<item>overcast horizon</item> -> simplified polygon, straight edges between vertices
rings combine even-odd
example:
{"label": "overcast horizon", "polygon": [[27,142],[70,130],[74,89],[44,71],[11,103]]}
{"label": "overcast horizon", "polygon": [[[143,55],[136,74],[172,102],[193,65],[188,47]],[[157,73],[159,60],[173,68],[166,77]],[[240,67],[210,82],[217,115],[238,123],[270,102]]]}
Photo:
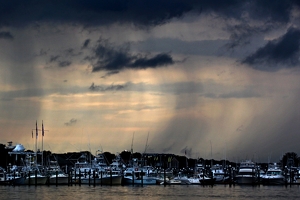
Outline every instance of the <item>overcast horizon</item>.
{"label": "overcast horizon", "polygon": [[[109,0],[15,1],[1,1],[0,15],[0,122],[1,144],[11,141],[15,144],[22,144],[27,149],[35,149],[35,130],[36,122],[40,131],[43,124],[46,131],[43,139],[44,149],[57,153],[77,151],[88,151],[95,152],[99,149],[113,153],[130,150],[132,144],[134,152],[187,154],[190,158],[212,158],[216,160],[227,159],[233,161],[251,159],[260,162],[271,160],[277,161],[287,152],[300,153],[300,110],[298,101],[300,94],[300,2],[295,0],[244,0],[209,0],[129,0]],[[41,149],[42,134],[39,130],[38,141],[38,148]]]}

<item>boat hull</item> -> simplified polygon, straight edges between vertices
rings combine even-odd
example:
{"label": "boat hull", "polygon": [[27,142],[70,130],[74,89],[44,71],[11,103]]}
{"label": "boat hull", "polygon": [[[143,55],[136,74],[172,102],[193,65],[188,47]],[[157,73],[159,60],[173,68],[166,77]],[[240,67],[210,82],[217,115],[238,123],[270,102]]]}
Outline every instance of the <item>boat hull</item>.
{"label": "boat hull", "polygon": [[60,185],[64,184],[68,184],[69,183],[69,179],[68,176],[62,177],[57,177],[57,179],[54,175],[54,177],[50,177],[49,180],[49,184],[55,185],[56,184]]}
{"label": "boat hull", "polygon": [[47,181],[47,177],[35,177],[33,176],[29,178],[27,176],[24,182],[25,185],[45,185]]}
{"label": "boat hull", "polygon": [[262,180],[262,184],[265,185],[284,185],[286,182],[284,177],[263,177]]}
{"label": "boat hull", "polygon": [[252,184],[256,184],[258,183],[257,178],[253,177],[248,177],[242,176],[244,177],[236,177],[236,183],[239,184],[250,184],[248,185]]}
{"label": "boat hull", "polygon": [[111,176],[113,177],[107,176],[109,177],[95,178],[81,178],[80,181],[81,184],[95,184],[100,185],[98,184],[107,185],[121,185],[122,183],[122,176]]}
{"label": "boat hull", "polygon": [[157,184],[157,180],[153,178],[148,178],[138,179],[134,179],[131,177],[124,177],[123,183],[126,185],[134,184],[135,185],[155,185]]}
{"label": "boat hull", "polygon": [[25,183],[26,178],[24,177],[17,177],[19,178],[14,178],[10,180],[10,183],[13,185],[24,185]]}

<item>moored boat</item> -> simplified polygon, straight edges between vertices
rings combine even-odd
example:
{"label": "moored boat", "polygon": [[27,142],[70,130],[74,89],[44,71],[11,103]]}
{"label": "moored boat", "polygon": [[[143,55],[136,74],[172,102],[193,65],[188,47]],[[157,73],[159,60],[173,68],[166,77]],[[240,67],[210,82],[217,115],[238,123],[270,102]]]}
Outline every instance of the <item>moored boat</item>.
{"label": "moored boat", "polygon": [[261,178],[262,178],[262,184],[267,185],[282,185],[286,183],[286,179],[284,175],[282,170],[280,168],[276,163],[272,163],[274,164],[269,164],[267,171]]}
{"label": "moored boat", "polygon": [[259,181],[258,175],[258,171],[257,167],[255,163],[249,160],[246,161],[242,162],[241,161],[240,166],[238,172],[235,178],[238,185],[239,184],[258,184],[258,179]]}
{"label": "moored boat", "polygon": [[153,185],[157,184],[157,180],[156,177],[148,176],[147,176],[145,172],[136,167],[137,168],[128,168],[124,171],[123,184],[129,184],[146,185]]}

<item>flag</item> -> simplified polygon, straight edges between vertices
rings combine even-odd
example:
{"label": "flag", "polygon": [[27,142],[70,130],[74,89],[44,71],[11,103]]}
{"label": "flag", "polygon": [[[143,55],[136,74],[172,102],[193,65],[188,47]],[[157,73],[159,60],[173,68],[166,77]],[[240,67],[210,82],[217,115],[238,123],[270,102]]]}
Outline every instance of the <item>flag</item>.
{"label": "flag", "polygon": [[42,123],[42,136],[44,136],[44,131],[43,120]]}
{"label": "flag", "polygon": [[36,123],[36,139],[38,137],[38,133],[37,120]]}

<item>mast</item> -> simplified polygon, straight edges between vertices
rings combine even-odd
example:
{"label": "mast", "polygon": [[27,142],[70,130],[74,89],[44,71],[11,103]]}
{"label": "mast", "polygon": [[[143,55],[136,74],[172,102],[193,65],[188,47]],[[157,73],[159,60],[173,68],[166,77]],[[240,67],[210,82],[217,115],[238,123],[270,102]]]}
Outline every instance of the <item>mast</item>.
{"label": "mast", "polygon": [[145,154],[148,147],[148,144],[149,132],[148,133],[146,143],[144,152]]}
{"label": "mast", "polygon": [[43,142],[44,132],[43,119],[42,121],[42,167],[43,165]]}
{"label": "mast", "polygon": [[213,166],[212,153],[212,142],[210,140],[211,152],[211,168]]}
{"label": "mast", "polygon": [[133,147],[134,135],[134,131],[133,133],[131,147],[130,161],[132,163],[132,167],[134,165],[133,156]]}
{"label": "mast", "polygon": [[37,141],[38,135],[38,131],[37,120],[36,123],[36,135],[35,148],[35,164],[37,167]]}
{"label": "mast", "polygon": [[134,135],[134,131],[133,134],[131,146],[131,154],[133,154],[133,147]]}

